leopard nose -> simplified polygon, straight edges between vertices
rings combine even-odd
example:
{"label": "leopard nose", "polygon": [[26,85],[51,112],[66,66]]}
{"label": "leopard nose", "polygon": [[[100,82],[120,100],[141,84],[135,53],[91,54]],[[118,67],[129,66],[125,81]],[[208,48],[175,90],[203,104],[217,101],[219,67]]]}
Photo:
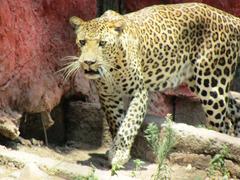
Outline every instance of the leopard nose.
{"label": "leopard nose", "polygon": [[85,60],[84,63],[90,66],[91,65],[95,64],[96,62],[96,60]]}

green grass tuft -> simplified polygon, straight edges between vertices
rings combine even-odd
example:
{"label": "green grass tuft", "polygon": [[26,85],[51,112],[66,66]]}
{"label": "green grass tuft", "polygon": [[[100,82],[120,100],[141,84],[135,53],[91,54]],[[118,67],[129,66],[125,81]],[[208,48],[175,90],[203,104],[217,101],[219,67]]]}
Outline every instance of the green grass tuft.
{"label": "green grass tuft", "polygon": [[157,172],[153,175],[153,179],[155,180],[164,179],[170,179],[170,169],[167,163],[166,164],[166,159],[168,155],[175,143],[174,134],[172,127],[172,117],[169,113],[166,117],[166,121],[164,131],[164,137],[160,138],[160,131],[156,124],[152,123],[150,123],[145,131],[145,136],[150,146],[153,150],[153,151],[156,156],[156,160],[158,164]]}

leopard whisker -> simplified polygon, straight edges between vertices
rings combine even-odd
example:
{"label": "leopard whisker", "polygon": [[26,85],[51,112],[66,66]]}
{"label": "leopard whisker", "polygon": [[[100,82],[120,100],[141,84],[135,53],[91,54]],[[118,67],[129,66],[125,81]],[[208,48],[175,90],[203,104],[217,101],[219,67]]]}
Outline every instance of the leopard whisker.
{"label": "leopard whisker", "polygon": [[76,62],[69,63],[63,68],[56,72],[63,72],[64,80],[65,80],[74,75],[80,68],[80,62],[78,61],[74,61]]}
{"label": "leopard whisker", "polygon": [[66,80],[73,76],[75,73],[77,69],[76,67],[75,69],[71,69],[71,70],[67,72],[64,78]]}
{"label": "leopard whisker", "polygon": [[67,56],[62,58],[61,57],[60,61],[72,61],[79,60],[79,57],[75,56]]}
{"label": "leopard whisker", "polygon": [[101,77],[104,77],[104,75],[102,71],[102,68],[99,68],[98,71]]}

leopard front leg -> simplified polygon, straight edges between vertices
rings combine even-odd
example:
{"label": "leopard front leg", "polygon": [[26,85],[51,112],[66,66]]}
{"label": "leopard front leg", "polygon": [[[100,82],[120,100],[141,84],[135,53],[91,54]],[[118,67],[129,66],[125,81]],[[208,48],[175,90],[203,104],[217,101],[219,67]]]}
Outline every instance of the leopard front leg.
{"label": "leopard front leg", "polygon": [[125,115],[124,112],[123,100],[122,99],[121,94],[115,94],[107,95],[103,93],[101,95],[101,92],[99,96],[100,98],[101,106],[103,110],[105,115],[105,118],[107,121],[113,139],[115,137],[118,130],[123,120]]}
{"label": "leopard front leg", "polygon": [[146,112],[147,106],[148,97],[148,93],[147,89],[141,89],[136,91],[128,109],[127,113],[118,130],[113,143],[109,152],[109,160],[112,165],[122,165],[126,163],[129,160],[130,156],[130,151],[136,135],[137,135],[138,131],[143,120]]}

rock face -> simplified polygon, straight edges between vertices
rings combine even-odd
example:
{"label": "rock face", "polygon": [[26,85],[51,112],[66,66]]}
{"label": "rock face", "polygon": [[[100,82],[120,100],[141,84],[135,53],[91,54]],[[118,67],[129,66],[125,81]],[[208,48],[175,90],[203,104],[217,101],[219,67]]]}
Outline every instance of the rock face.
{"label": "rock face", "polygon": [[69,84],[63,84],[60,75],[55,73],[59,68],[59,60],[64,56],[74,54],[74,35],[68,23],[68,18],[74,14],[86,19],[94,18],[96,14],[96,4],[95,0],[74,0],[70,1],[66,0],[52,1],[44,0],[36,1],[26,0],[22,1],[12,0],[0,0],[0,90],[0,109],[1,133],[6,136],[13,139],[18,136],[19,132],[17,127],[19,123],[18,120],[22,112],[34,112],[51,111],[59,102],[65,91],[69,89]]}
{"label": "rock face", "polygon": [[94,147],[98,147],[104,144],[105,138],[102,136],[106,134],[105,128],[106,130],[106,124],[104,125],[103,117],[103,113],[100,108],[99,104],[88,103],[84,103],[79,101],[74,102],[74,101],[69,103],[69,106],[66,111],[66,119],[68,119],[68,122],[66,128],[66,138],[69,143],[73,142],[92,145]]}

